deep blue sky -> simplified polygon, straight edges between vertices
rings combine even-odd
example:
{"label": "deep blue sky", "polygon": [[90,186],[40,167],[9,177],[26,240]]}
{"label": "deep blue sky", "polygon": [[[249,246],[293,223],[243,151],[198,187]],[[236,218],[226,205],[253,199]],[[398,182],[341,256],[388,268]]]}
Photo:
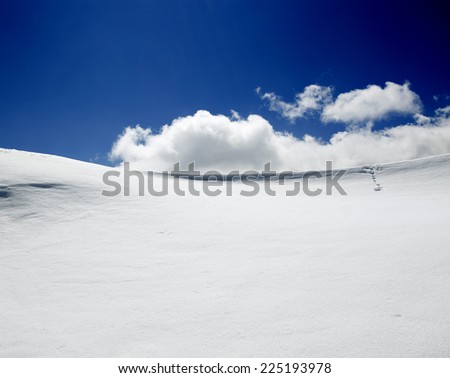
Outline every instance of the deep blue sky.
{"label": "deep blue sky", "polygon": [[[162,1],[66,0],[44,1],[0,0],[0,147],[42,152],[89,160],[99,156],[102,163],[111,146],[124,127],[137,124],[156,129],[176,117],[192,114],[199,108],[228,115],[232,108],[244,116],[257,112],[268,119],[276,129],[289,131],[301,137],[305,132],[326,138],[344,125],[336,124],[321,126],[314,120],[302,120],[292,125],[269,111],[255,94],[255,88],[260,85],[264,91],[273,91],[289,100],[305,86],[313,83],[334,86],[335,94],[372,84],[383,85],[386,80],[401,84],[408,79],[412,84],[411,89],[420,95],[428,115],[436,108],[449,103],[444,97],[450,95],[450,49],[448,43],[450,28],[443,2],[350,1],[322,0],[286,1],[209,0]],[[440,96],[439,103],[432,99],[434,95]]]}

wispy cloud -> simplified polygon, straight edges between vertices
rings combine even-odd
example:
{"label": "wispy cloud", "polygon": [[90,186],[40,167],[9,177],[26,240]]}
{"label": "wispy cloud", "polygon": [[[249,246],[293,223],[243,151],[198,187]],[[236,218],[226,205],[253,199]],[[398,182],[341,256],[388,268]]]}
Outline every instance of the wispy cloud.
{"label": "wispy cloud", "polygon": [[288,119],[292,122],[299,118],[302,118],[309,114],[316,112],[320,112],[323,107],[331,102],[332,98],[332,91],[331,87],[327,87],[316,85],[310,85],[305,87],[303,92],[296,94],[293,104],[286,102],[279,96],[274,93],[262,93],[259,87],[256,90],[257,94],[260,95],[261,99],[268,101],[270,110],[280,113],[281,116]]}

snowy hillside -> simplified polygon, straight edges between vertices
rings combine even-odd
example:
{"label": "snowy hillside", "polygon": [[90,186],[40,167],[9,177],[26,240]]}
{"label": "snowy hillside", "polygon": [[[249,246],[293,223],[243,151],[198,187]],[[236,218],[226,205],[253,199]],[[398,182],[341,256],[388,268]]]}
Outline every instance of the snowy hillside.
{"label": "snowy hillside", "polygon": [[258,195],[254,197],[232,196],[125,196],[103,197],[102,175],[106,167],[48,155],[0,149],[0,357],[268,357],[450,357],[450,155],[376,166],[376,181],[384,188],[376,193],[371,175],[358,168],[345,176],[341,183],[349,195],[308,197],[302,193],[295,197]]}

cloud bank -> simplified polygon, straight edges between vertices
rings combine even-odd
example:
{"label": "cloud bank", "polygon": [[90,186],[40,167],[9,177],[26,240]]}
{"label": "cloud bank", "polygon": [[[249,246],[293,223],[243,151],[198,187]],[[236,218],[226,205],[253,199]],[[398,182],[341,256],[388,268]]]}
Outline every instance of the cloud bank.
{"label": "cloud bank", "polygon": [[[132,162],[133,166],[141,169],[158,171],[171,170],[175,162],[180,162],[182,168],[194,160],[196,167],[203,171],[214,169],[224,172],[235,170],[262,170],[264,164],[270,161],[275,169],[301,171],[315,169],[324,169],[326,160],[332,160],[335,167],[343,168],[363,165],[404,160],[439,154],[450,153],[450,107],[437,110],[435,117],[415,117],[417,122],[376,131],[367,128],[351,129],[334,134],[328,143],[309,135],[299,139],[290,134],[275,131],[271,124],[259,115],[250,115],[246,119],[235,116],[214,115],[205,110],[201,110],[192,115],[175,119],[171,124],[163,126],[159,134],[139,126],[126,128],[114,145],[110,154],[113,159]],[[370,117],[379,117],[380,112],[372,112]],[[403,87],[404,95],[409,98],[407,87]],[[352,98],[348,97],[345,101],[352,103]]]}

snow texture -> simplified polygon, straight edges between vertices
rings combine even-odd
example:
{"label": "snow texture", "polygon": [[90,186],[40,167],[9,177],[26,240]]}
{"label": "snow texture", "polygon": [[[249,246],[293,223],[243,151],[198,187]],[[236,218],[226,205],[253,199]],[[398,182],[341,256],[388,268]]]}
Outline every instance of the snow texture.
{"label": "snow texture", "polygon": [[[292,182],[274,186],[281,194],[273,197],[263,194],[254,197],[232,196],[131,196],[103,197],[102,174],[108,167],[47,155],[0,149],[0,357],[406,357],[450,357],[450,175],[450,155],[352,169],[341,182],[348,195],[308,197],[302,193],[292,198],[281,195]],[[317,178],[313,185],[323,186],[323,180]],[[234,189],[240,189],[241,183],[232,183]],[[374,183],[384,188],[374,192]]]}

